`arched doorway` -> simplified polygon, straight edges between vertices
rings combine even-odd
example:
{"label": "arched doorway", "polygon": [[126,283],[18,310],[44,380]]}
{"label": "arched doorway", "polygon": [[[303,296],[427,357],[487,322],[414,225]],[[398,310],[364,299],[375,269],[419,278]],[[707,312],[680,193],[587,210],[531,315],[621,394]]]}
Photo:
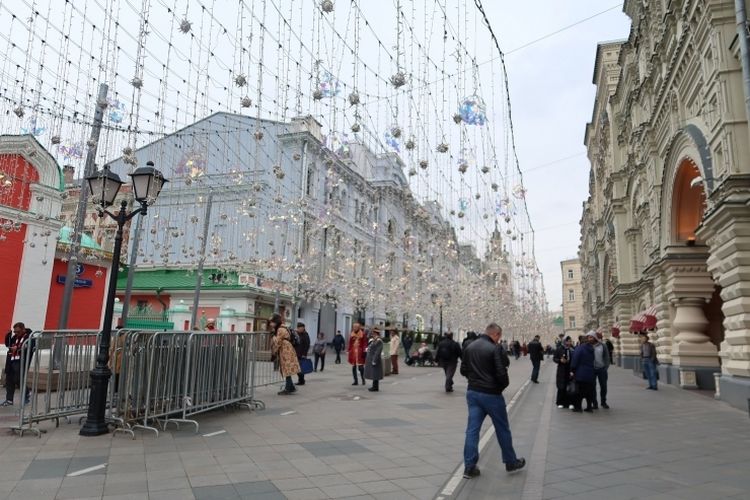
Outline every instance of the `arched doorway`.
{"label": "arched doorway", "polygon": [[705,191],[699,169],[692,160],[687,158],[682,160],[675,177],[673,196],[673,237],[674,243],[691,245],[696,243],[696,231],[702,220],[705,209]]}

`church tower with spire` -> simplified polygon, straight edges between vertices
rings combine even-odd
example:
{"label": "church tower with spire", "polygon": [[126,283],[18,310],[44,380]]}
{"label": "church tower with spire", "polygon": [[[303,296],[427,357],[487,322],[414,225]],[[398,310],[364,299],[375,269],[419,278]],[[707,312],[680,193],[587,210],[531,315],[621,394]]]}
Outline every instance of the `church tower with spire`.
{"label": "church tower with spire", "polygon": [[487,274],[488,285],[495,287],[501,294],[509,297],[512,293],[512,272],[508,253],[503,244],[503,239],[496,220],[495,223],[495,228],[490,238],[488,248],[485,257],[485,263]]}

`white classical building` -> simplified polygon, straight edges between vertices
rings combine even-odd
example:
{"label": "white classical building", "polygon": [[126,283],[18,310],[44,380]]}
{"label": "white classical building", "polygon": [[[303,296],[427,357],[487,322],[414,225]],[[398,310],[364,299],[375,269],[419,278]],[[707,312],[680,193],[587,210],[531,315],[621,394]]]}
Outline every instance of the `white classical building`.
{"label": "white classical building", "polygon": [[658,351],[662,381],[686,387],[713,388],[718,380],[721,399],[744,409],[750,396],[750,139],[745,99],[750,99],[750,88],[743,84],[742,67],[750,72],[750,55],[740,51],[733,0],[658,0],[651,2],[625,0],[624,11],[633,20],[629,39],[598,45],[594,74],[597,93],[591,122],[587,127],[585,140],[591,162],[590,195],[583,208],[581,252],[587,325],[620,331],[618,350],[621,366],[639,368],[638,338],[627,330],[649,330]]}
{"label": "white classical building", "polygon": [[[291,321],[302,320],[311,334],[322,330],[329,338],[338,330],[347,333],[355,321],[414,329],[417,325],[437,327],[440,305],[444,310],[444,331],[479,327],[485,320],[482,309],[511,284],[509,270],[497,282],[498,294],[489,293],[483,303],[470,296],[455,296],[449,301],[447,292],[461,280],[466,285],[483,280],[487,267],[461,261],[455,229],[445,221],[436,202],[420,204],[411,193],[400,158],[394,153],[377,154],[357,140],[342,142],[336,137],[323,137],[320,124],[309,115],[284,123],[218,112],[182,130],[158,140],[111,163],[112,169],[124,177],[134,159],[140,166],[151,159],[170,181],[144,220],[138,253],[131,308],[170,312],[174,328],[187,328],[198,264],[202,259],[204,268],[198,316],[241,331],[260,328],[276,301]],[[487,257],[504,261],[507,268],[507,256],[497,249]],[[117,290],[123,290],[126,282],[122,276]]]}

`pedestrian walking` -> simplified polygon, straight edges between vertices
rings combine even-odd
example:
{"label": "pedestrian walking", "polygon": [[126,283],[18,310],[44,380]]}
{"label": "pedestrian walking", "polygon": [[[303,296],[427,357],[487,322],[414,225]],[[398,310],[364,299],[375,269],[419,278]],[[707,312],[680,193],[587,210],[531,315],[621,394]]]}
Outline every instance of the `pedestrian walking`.
{"label": "pedestrian walking", "polygon": [[319,332],[315,344],[313,345],[314,363],[314,371],[317,373],[319,361],[320,363],[320,372],[324,371],[326,351],[327,349],[327,344],[324,332]]}
{"label": "pedestrian walking", "polygon": [[397,330],[394,329],[390,331],[390,344],[389,349],[391,365],[392,370],[390,371],[394,375],[398,375],[399,371],[398,362],[398,352],[400,345],[400,338]]}
{"label": "pedestrian walking", "polygon": [[268,322],[270,328],[273,334],[272,341],[272,355],[274,360],[278,362],[279,371],[285,379],[285,388],[278,393],[280,395],[289,395],[296,391],[292,378],[293,375],[300,372],[299,358],[292,342],[292,334],[283,324],[282,316],[276,312]]}
{"label": "pedestrian walking", "polygon": [[524,458],[518,458],[513,447],[506,406],[502,393],[509,386],[509,379],[502,349],[498,344],[502,335],[502,330],[497,324],[493,323],[486,328],[486,332],[464,350],[461,367],[461,374],[469,380],[466,395],[468,410],[468,418],[464,449],[464,478],[478,477],[481,473],[477,466],[479,455],[478,445],[480,432],[483,422],[488,414],[491,418],[502,454],[502,459],[508,472],[513,472],[523,468],[526,462]]}
{"label": "pedestrian walking", "polygon": [[520,358],[521,354],[521,345],[519,341],[515,340],[513,343],[513,353],[517,361]]}
{"label": "pedestrian walking", "polygon": [[594,335],[594,339],[593,343],[595,359],[594,360],[594,376],[595,374],[593,397],[593,405],[594,409],[599,409],[599,404],[597,398],[596,386],[598,382],[600,392],[601,406],[604,410],[610,408],[607,402],[608,368],[611,363],[609,351],[606,345],[601,340],[603,334],[596,332]]}
{"label": "pedestrian walking", "polygon": [[383,346],[383,342],[380,336],[379,328],[375,327],[372,331],[371,338],[367,350],[364,369],[364,378],[372,381],[372,385],[368,390],[371,392],[379,392],[379,381],[383,379],[383,364],[382,360]]}
{"label": "pedestrian walking", "polygon": [[[302,367],[303,361],[307,359],[311,344],[309,335],[307,331],[304,323],[298,321],[296,330],[299,338],[299,342],[295,347],[298,358],[298,362]],[[301,367],[298,374],[297,385],[305,385],[305,374]]]}
{"label": "pedestrian walking", "polygon": [[405,361],[407,365],[410,358],[410,351],[413,345],[413,337],[411,333],[408,333],[403,336],[402,343],[405,353]]}
{"label": "pedestrian walking", "polygon": [[332,343],[336,354],[335,364],[341,364],[341,353],[345,346],[345,340],[343,336],[340,331],[337,331],[336,335],[335,335]]}
{"label": "pedestrian walking", "polygon": [[571,370],[570,365],[573,353],[572,340],[568,335],[557,348],[552,360],[557,364],[556,381],[557,392],[556,399],[556,404],[559,409],[565,408],[572,404],[573,400],[568,396],[567,391],[568,385],[571,379],[570,374]]}
{"label": "pedestrian walking", "polygon": [[462,352],[474,341],[479,337],[476,333],[477,332],[469,331],[464,339],[461,344]]}
{"label": "pedestrian walking", "polygon": [[594,350],[591,343],[596,339],[595,335],[591,335],[584,338],[574,351],[571,363],[571,375],[574,377],[578,387],[578,393],[574,403],[574,412],[582,412],[582,400],[586,399],[587,405],[584,411],[589,412],[593,412],[594,373]]}
{"label": "pedestrian walking", "polygon": [[648,385],[647,389],[654,390],[658,390],[657,367],[658,362],[656,350],[653,344],[649,340],[648,334],[644,333],[640,333],[640,339],[641,343],[640,350],[642,364],[645,377],[648,381]]}
{"label": "pedestrian walking", "polygon": [[358,371],[363,385],[365,385],[364,378],[364,368],[366,353],[367,342],[365,338],[364,333],[359,323],[355,323],[349,337],[348,352],[348,361],[352,366],[352,374],[355,382],[351,385],[359,385],[357,375]]}
{"label": "pedestrian walking", "polygon": [[534,383],[539,383],[538,378],[541,362],[543,359],[543,347],[540,341],[540,336],[536,335],[532,341],[527,345],[529,356],[532,366],[531,381]]}
{"label": "pedestrian walking", "polygon": [[453,378],[457,368],[458,362],[461,358],[462,354],[461,346],[453,338],[452,333],[448,333],[442,341],[438,345],[436,356],[436,363],[443,368],[445,375],[445,392],[453,392]]}
{"label": "pedestrian walking", "polygon": [[[30,339],[32,331],[25,327],[25,323],[17,322],[13,326],[11,331],[7,332],[5,339],[5,345],[8,349],[6,359],[5,369],[6,385],[6,399],[0,406],[13,406],[15,393],[16,388],[21,388],[22,378],[22,354],[23,350],[30,349],[31,353],[27,361],[29,365],[34,351],[34,341]],[[23,387],[23,405],[29,403],[29,387]]]}

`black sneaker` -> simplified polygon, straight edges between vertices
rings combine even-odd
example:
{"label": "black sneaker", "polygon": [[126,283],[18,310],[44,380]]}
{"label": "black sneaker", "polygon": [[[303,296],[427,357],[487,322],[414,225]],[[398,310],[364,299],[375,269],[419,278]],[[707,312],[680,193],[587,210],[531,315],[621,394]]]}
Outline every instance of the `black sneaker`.
{"label": "black sneaker", "polygon": [[282,390],[278,392],[278,395],[291,395],[292,393],[292,391]]}
{"label": "black sneaker", "polygon": [[464,470],[463,478],[467,479],[471,479],[480,476],[480,470],[478,467],[474,466],[472,467]]}
{"label": "black sneaker", "polygon": [[510,463],[506,464],[506,471],[509,472],[514,472],[519,470],[525,467],[526,463],[525,459],[523,458],[518,458],[514,463]]}
{"label": "black sneaker", "polygon": [[604,409],[610,409],[609,405],[606,403],[602,403],[601,407]]}

